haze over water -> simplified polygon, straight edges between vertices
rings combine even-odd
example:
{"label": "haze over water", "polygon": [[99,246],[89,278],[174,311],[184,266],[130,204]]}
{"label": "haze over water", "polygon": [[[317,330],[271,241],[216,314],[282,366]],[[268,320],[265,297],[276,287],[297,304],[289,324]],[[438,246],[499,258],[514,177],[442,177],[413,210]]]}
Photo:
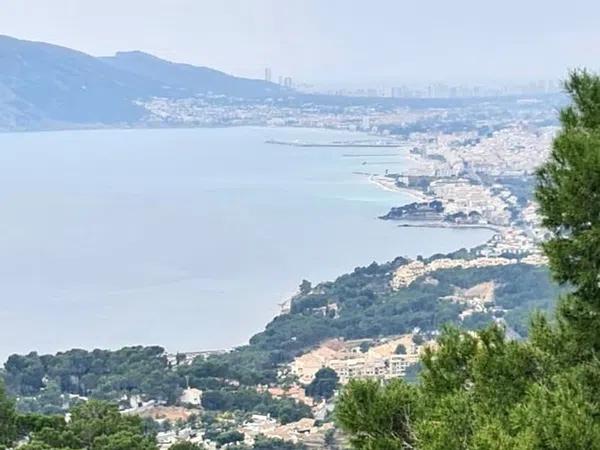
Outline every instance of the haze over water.
{"label": "haze over water", "polygon": [[446,252],[483,243],[491,234],[484,230],[402,228],[375,218],[393,207],[413,200],[402,194],[380,190],[354,171],[382,173],[387,168],[400,171],[408,162],[401,156],[351,157],[347,154],[391,154],[392,149],[304,148],[264,144],[266,139],[316,141],[359,139],[365,136],[322,130],[253,128],[77,131],[0,135],[0,321],[0,357],[32,350],[51,352],[73,348],[112,348],[135,344],[158,344],[171,351],[225,348],[244,343],[254,333],[262,329],[278,310],[277,303],[290,296],[303,278],[316,282],[330,279],[375,260],[382,263],[397,256]]}

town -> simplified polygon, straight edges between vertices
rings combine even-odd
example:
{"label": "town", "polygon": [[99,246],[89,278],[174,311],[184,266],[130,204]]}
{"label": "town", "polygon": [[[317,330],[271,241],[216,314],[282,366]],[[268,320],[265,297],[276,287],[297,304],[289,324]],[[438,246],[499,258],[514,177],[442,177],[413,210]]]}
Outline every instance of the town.
{"label": "town", "polygon": [[[149,111],[148,122],[159,121],[184,126],[228,126],[251,125],[331,128],[363,132],[363,137],[348,142],[271,142],[276,145],[325,146],[329,145],[379,147],[405,156],[408,165],[399,168],[391,166],[382,173],[369,172],[368,164],[361,176],[367,176],[379,188],[411,194],[418,201],[409,205],[400,205],[381,217],[405,226],[483,227],[493,231],[490,240],[463,257],[411,261],[395,269],[388,283],[392,290],[407,288],[418,280],[437,284],[432,274],[449,269],[478,269],[523,264],[538,268],[547,264],[538,246],[547,236],[536,212],[532,180],[535,171],[547,156],[557,129],[550,104],[557,99],[519,99],[508,105],[502,100],[442,108],[430,108],[297,105],[274,101],[257,104],[202,98],[179,100],[156,99],[143,105]],[[241,419],[221,417],[245,444],[252,445],[259,435],[319,448],[335,434],[330,417],[336,397],[315,399],[306,393],[323,369],[333,370],[341,386],[354,379],[376,379],[411,378],[424,348],[435,345],[435,335],[415,329],[409,334],[373,339],[348,340],[336,338],[327,340],[279,368],[279,385],[257,385],[257,390],[278,398],[287,398],[311,408],[313,416],[284,424],[268,414],[253,414]],[[221,446],[195,426],[194,417],[202,415],[202,390],[189,388],[182,395],[179,406],[162,406],[141,402],[127,412],[151,417],[158,422],[178,424],[158,433],[159,442],[164,449],[181,440],[191,440],[212,449]],[[478,314],[491,314],[503,326],[506,310],[494,302],[498,284],[490,280],[464,288],[457,288],[439,301],[461,305],[460,321]],[[310,309],[312,314],[337,316],[338,304],[331,303],[326,306]],[[289,314],[293,307],[293,299],[282,304],[282,315]],[[179,364],[190,364],[193,359],[207,355],[194,355],[180,360]],[[432,122],[437,126],[425,131]]]}
{"label": "town", "polygon": [[[339,336],[329,328],[320,339],[305,335],[306,343],[299,344],[305,322],[329,320],[328,324],[344,323],[348,297],[357,296],[353,314],[362,319],[364,305],[380,302],[385,307],[387,300],[445,284],[430,298],[452,313],[456,324],[466,324],[489,319],[505,328],[509,336],[518,336],[513,304],[502,296],[503,283],[484,273],[462,283],[448,283],[440,274],[460,270],[467,274],[488,269],[528,270],[528,276],[544,277],[536,271],[548,264],[539,247],[547,235],[540,221],[533,193],[535,171],[547,156],[557,129],[553,107],[561,98],[546,95],[529,98],[501,98],[466,101],[454,99],[410,106],[386,102],[359,102],[301,103],[292,99],[274,99],[256,102],[208,95],[178,100],[157,98],[141,104],[147,111],[146,126],[245,126],[332,128],[354,133],[347,140],[331,142],[268,141],[269,145],[314,147],[362,148],[395,156],[394,164],[370,163],[380,154],[365,154],[361,170],[354,175],[369,180],[375,189],[385,189],[415,201],[400,204],[379,216],[401,227],[429,227],[484,228],[492,233],[488,241],[475,248],[462,250],[456,254],[397,261],[356,270],[353,274],[365,287],[339,288],[343,294],[335,299],[327,282],[315,286],[303,281],[298,294],[285,300],[273,323],[298,320],[302,325],[289,331],[288,340],[276,338],[267,353],[270,362],[261,364],[258,378],[245,379],[255,371],[253,358],[263,358],[261,349],[256,356],[252,337],[248,359],[243,359],[239,368],[227,360],[247,350],[156,354],[152,358],[164,360],[164,373],[184,379],[185,387],[173,386],[176,398],[132,389],[118,398],[121,414],[139,416],[156,430],[156,438],[161,450],[186,441],[211,450],[230,447],[250,448],[265,438],[309,448],[342,447],[345,439],[334,426],[332,413],[341,387],[353,380],[373,379],[382,382],[400,378],[410,381],[416,378],[422,353],[435,346],[439,330],[430,324],[426,330],[407,322],[390,328],[402,332],[362,331],[363,337],[354,337],[355,318]],[[85,395],[65,394],[52,398],[53,407],[64,410],[76,402],[89,400]],[[22,396],[18,401],[25,405],[48,401],[50,388],[46,384],[37,396]],[[276,376],[262,376],[265,367],[275,366]],[[278,350],[290,346],[295,351],[285,352]]]}

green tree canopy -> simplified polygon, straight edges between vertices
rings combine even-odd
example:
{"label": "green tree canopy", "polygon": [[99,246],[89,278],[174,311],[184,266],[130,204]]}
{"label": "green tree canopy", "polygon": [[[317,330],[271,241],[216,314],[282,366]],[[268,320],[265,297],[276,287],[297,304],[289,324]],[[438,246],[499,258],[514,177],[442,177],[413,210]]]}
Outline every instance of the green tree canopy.
{"label": "green tree canopy", "polygon": [[285,441],[280,439],[271,438],[267,438],[263,436],[259,435],[256,439],[254,444],[252,447],[253,450],[306,450],[307,447],[301,444],[295,444],[289,441]]}
{"label": "green tree canopy", "polygon": [[300,293],[305,295],[309,293],[312,289],[312,285],[310,281],[304,279],[299,286],[299,291]]}
{"label": "green tree canopy", "polygon": [[13,401],[8,398],[5,391],[4,385],[0,379],[0,449],[10,447],[17,435],[17,416],[15,412]]}
{"label": "green tree canopy", "polygon": [[335,370],[328,368],[322,368],[317,371],[313,380],[305,389],[305,394],[316,399],[328,399],[332,397],[338,385],[339,378]]}
{"label": "green tree canopy", "polygon": [[72,408],[70,420],[59,426],[45,426],[31,434],[30,443],[21,448],[25,450],[51,449],[122,450],[156,450],[156,444],[153,436],[147,435],[144,430],[143,422],[139,417],[122,415],[116,406],[102,401],[92,400],[86,403],[82,403]]}
{"label": "green tree canopy", "polygon": [[406,354],[407,352],[406,347],[401,343],[399,344],[398,344],[395,350],[395,354],[402,355]]}
{"label": "green tree canopy", "polygon": [[169,447],[169,450],[204,450],[204,447],[198,444],[197,444],[190,442],[179,442]]}
{"label": "green tree canopy", "polygon": [[575,71],[564,85],[572,100],[572,104],[560,112],[562,130],[554,141],[549,161],[538,171],[539,184],[536,194],[544,224],[553,235],[544,245],[544,250],[549,259],[553,275],[562,283],[567,283],[576,289],[559,304],[559,318],[564,325],[563,331],[569,331],[571,344],[578,347],[577,358],[586,358],[600,350],[600,285],[597,280],[600,269],[600,79],[586,71]]}

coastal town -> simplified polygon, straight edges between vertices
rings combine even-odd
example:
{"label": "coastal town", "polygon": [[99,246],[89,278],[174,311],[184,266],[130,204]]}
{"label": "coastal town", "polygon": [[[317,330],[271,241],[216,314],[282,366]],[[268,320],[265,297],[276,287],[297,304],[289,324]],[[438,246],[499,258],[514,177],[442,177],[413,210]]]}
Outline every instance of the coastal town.
{"label": "coastal town", "polygon": [[[548,154],[552,139],[558,130],[536,104],[529,116],[500,114],[495,107],[480,107],[477,113],[489,119],[471,123],[471,130],[409,131],[422,123],[440,121],[450,123],[458,117],[462,120],[473,113],[471,106],[458,110],[422,110],[396,109],[381,111],[348,108],[342,113],[325,113],[317,108],[280,107],[275,105],[213,106],[198,99],[175,102],[157,99],[145,105],[153,117],[196,126],[217,124],[321,127],[363,131],[363,138],[344,142],[270,142],[277,145],[316,146],[350,146],[380,148],[404,158],[405,165],[387,167],[384,173],[370,172],[368,160],[363,173],[376,187],[408,195],[414,202],[382,212],[381,219],[395,221],[399,226],[434,227],[481,227],[493,232],[489,240],[462,257],[410,261],[395,269],[388,282],[391,290],[401,290],[422,279],[426,283],[437,283],[435,273],[443,270],[492,268],[523,264],[535,267],[547,264],[538,247],[546,235],[536,211],[536,204],[531,194],[533,173]],[[306,389],[315,379],[319,371],[325,368],[335,371],[341,386],[356,378],[385,380],[410,377],[424,349],[435,344],[435,335],[422,333],[416,329],[410,334],[363,340],[328,339],[280,368],[281,385],[258,386],[257,390],[278,398],[287,398],[311,408],[312,417],[284,424],[267,414],[251,414],[240,421],[224,417],[246,445],[251,445],[261,436],[302,444],[310,448],[322,448],[335,431],[329,417],[336,398],[316,400],[308,395]],[[211,450],[219,446],[194,425],[194,417],[202,415],[202,390],[188,388],[182,395],[179,406],[140,405],[129,412],[179,424],[157,435],[163,449],[182,440],[200,443]],[[503,326],[506,310],[494,302],[499,283],[490,280],[464,288],[457,287],[440,301],[461,305],[460,321],[478,314],[491,314]],[[337,314],[338,305],[333,303],[323,307],[310,309],[312,314]],[[282,304],[282,315],[289,314],[294,305],[292,299]],[[195,354],[178,362],[185,365],[204,355]]]}
{"label": "coastal town", "polygon": [[559,2],[236,1],[19,0],[3,2],[0,22],[0,178],[2,194],[0,248],[0,450],[600,450],[600,136],[599,1]]}
{"label": "coastal town", "polygon": [[[368,289],[353,288],[367,296],[356,301],[366,303],[376,297],[374,291],[393,297],[411,289],[439,285],[441,273],[455,270],[472,271],[499,268],[541,268],[547,264],[539,245],[546,238],[532,193],[535,171],[547,156],[557,129],[550,106],[554,99],[527,99],[412,108],[390,104],[375,106],[320,106],[278,102],[246,103],[204,98],[171,100],[157,98],[142,105],[148,112],[147,125],[157,122],[178,126],[224,126],[255,125],[271,127],[310,127],[351,131],[349,139],[328,142],[268,141],[270,145],[316,147],[315,151],[327,151],[327,147],[359,148],[361,165],[355,176],[368,178],[374,188],[398,193],[398,204],[378,217],[400,227],[484,228],[492,233],[488,241],[475,248],[462,250],[455,254],[405,260],[378,269],[364,268],[366,283],[373,278],[380,284]],[[408,381],[416,379],[422,353],[434,346],[438,330],[405,325],[403,334],[374,332],[372,337],[351,338],[329,334],[293,352],[276,364],[276,379],[249,383],[217,371],[210,365],[238,350],[164,354],[168,373],[185,373],[185,387],[170,401],[140,392],[125,393],[119,400],[121,414],[138,416],[154,425],[159,448],[166,450],[176,443],[190,442],[211,450],[219,448],[250,448],[264,438],[315,448],[344,448],[344,438],[335,428],[332,414],[340,388],[355,379],[373,379],[383,383],[400,377]],[[467,283],[455,284],[434,300],[455,310],[457,324],[488,317],[505,328],[511,337],[518,335],[506,319],[512,309],[500,300],[503,282],[486,277]],[[333,300],[324,284],[314,285],[303,283],[298,294],[284,301],[276,321],[292,320],[298,314],[311,320],[339,321],[347,289],[341,299]],[[226,395],[255,396],[262,402],[279,402],[293,412],[289,417],[265,406],[238,409],[226,403]],[[336,374],[329,393],[316,395],[311,390],[324,373]],[[205,379],[194,380],[194,367],[207,364]],[[61,397],[61,402],[88,401],[86,396]],[[287,343],[294,346],[300,332],[296,330]]]}
{"label": "coastal town", "polygon": [[328,367],[336,371],[339,377],[340,383],[345,384],[353,379],[376,378],[384,380],[394,378],[404,377],[408,368],[418,362],[420,354],[426,344],[414,338],[418,334],[410,334],[402,336],[385,338],[376,343],[371,340],[342,341],[336,339],[325,342],[317,348],[295,359],[291,365],[291,373],[298,377],[300,382],[306,384],[310,383],[321,368]]}
{"label": "coastal town", "polygon": [[[180,126],[255,126],[323,128],[357,132],[347,139],[333,142],[297,142],[267,141],[272,144],[311,147],[367,147],[386,151],[380,155],[366,153],[360,175],[365,175],[382,189],[403,191],[418,200],[413,205],[399,205],[396,211],[382,212],[382,218],[396,220],[404,226],[466,226],[483,227],[494,230],[494,236],[481,251],[481,256],[497,256],[509,254],[537,254],[545,233],[540,225],[532,195],[534,171],[546,158],[557,130],[556,111],[564,100],[559,94],[531,95],[464,100],[452,99],[424,101],[409,105],[389,98],[363,103],[330,97],[327,101],[287,98],[271,98],[257,103],[209,95],[183,99],[156,98],[141,104],[147,111],[146,123],[160,122]],[[382,172],[369,170],[371,165],[383,166],[380,156],[399,157]]]}
{"label": "coastal town", "polygon": [[[301,443],[309,448],[323,448],[326,437],[335,434],[331,416],[335,399],[316,400],[306,394],[305,387],[313,381],[320,369],[329,368],[337,373],[340,385],[344,385],[353,379],[376,379],[387,380],[406,376],[408,371],[418,363],[421,354],[427,346],[435,345],[434,341],[425,339],[416,331],[410,334],[377,339],[344,340],[340,339],[328,340],[313,350],[297,358],[287,366],[282,368],[281,379],[294,379],[294,383],[277,386],[257,386],[257,390],[268,394],[275,398],[285,398],[309,406],[313,416],[284,424],[267,414],[248,414],[242,420],[226,415],[218,419],[222,426],[235,431],[240,437],[236,443],[251,446],[259,436],[296,443]],[[206,436],[202,423],[198,421],[206,412],[203,406],[203,391],[196,388],[186,388],[181,394],[177,405],[168,406],[155,400],[145,400],[140,395],[124,398],[122,414],[135,415],[153,421],[164,430],[157,433],[157,439],[160,449],[166,449],[177,442],[189,442],[199,444],[210,450],[228,446],[222,445]],[[216,353],[168,354],[168,359],[176,364],[189,365],[195,358],[206,358]]]}
{"label": "coastal town", "polygon": [[[453,226],[482,226],[494,230],[494,237],[479,251],[482,256],[521,255],[540,255],[539,243],[544,239],[545,234],[536,211],[535,202],[530,193],[533,187],[531,176],[548,154],[550,142],[556,131],[554,127],[545,127],[541,130],[525,131],[523,125],[495,132],[471,145],[461,145],[456,142],[465,142],[468,138],[452,141],[444,140],[431,143],[415,142],[413,158],[424,163],[415,165],[408,174],[385,174],[386,178],[392,178],[396,187],[417,190],[429,197],[423,202],[417,202],[417,212],[394,216],[393,212],[385,218],[397,219],[406,224],[417,222],[421,225],[434,224]],[[433,200],[438,202],[437,217],[423,217],[419,212]]]}

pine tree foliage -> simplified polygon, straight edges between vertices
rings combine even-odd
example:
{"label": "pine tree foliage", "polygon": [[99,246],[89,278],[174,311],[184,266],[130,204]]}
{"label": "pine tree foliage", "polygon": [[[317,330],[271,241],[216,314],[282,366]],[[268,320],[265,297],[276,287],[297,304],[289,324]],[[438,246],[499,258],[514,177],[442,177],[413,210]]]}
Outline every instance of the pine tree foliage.
{"label": "pine tree foliage", "polygon": [[10,447],[16,437],[17,431],[17,416],[15,412],[13,401],[7,397],[4,386],[0,379],[0,449]]}

